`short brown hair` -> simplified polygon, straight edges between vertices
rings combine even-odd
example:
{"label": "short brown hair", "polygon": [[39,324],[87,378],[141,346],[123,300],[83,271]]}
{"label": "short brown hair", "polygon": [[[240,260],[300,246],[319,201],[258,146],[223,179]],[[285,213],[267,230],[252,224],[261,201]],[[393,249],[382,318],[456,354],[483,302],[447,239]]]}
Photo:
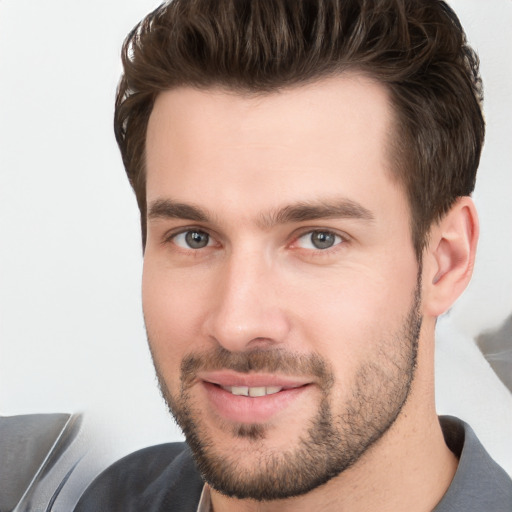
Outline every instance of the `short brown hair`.
{"label": "short brown hair", "polygon": [[460,196],[470,195],[474,188],[485,129],[481,108],[482,90],[476,53],[467,45],[466,37],[457,17],[444,1],[436,0],[171,0],[153,11],[132,30],[124,42],[122,56],[124,71],[117,92],[114,127],[126,171],[136,195],[141,215],[143,245],[146,237],[145,152],[146,129],[155,99],[160,92],[185,85],[204,89],[217,86],[240,92],[270,92],[290,86],[298,85],[350,70],[367,74],[387,86],[396,114],[396,132],[391,136],[394,171],[406,190],[412,213],[412,238],[417,257],[421,258],[431,224],[440,219]]}

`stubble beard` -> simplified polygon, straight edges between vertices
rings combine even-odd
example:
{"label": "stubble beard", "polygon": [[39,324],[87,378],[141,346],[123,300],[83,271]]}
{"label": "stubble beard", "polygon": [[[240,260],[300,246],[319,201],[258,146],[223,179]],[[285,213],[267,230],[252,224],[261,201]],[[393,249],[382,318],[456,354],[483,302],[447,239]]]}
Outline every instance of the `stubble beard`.
{"label": "stubble beard", "polygon": [[[168,388],[157,363],[153,357],[161,391],[171,413],[182,430],[190,447],[199,470],[205,481],[222,494],[240,499],[267,501],[289,498],[305,494],[327,482],[355,464],[369,448],[387,432],[399,415],[408,398],[414,378],[422,319],[420,313],[421,285],[419,276],[411,307],[399,330],[380,344],[378,354],[362,365],[357,372],[352,393],[339,414],[334,415],[332,409],[332,391],[335,379],[328,363],[315,354],[307,356],[267,350],[242,353],[231,353],[221,347],[207,353],[185,356],[181,366],[181,387],[179,394],[173,395]],[[194,405],[190,390],[197,370],[231,369],[238,372],[263,371],[271,373],[298,375],[314,375],[320,384],[322,395],[317,411],[303,435],[285,451],[276,452],[266,448],[265,441],[269,429],[263,424],[232,426],[232,438],[245,439],[249,447],[241,453],[222,452],[217,448],[214,437],[201,422],[202,414]],[[245,459],[241,465],[240,458],[253,458],[249,469]]]}

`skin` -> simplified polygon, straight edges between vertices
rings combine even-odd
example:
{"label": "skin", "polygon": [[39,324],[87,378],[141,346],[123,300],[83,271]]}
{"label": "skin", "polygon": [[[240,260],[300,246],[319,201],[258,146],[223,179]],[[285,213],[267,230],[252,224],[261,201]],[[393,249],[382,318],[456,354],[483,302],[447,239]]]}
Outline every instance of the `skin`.
{"label": "skin", "polygon": [[[148,234],[143,273],[143,305],[150,348],[165,391],[177,401],[181,390],[180,365],[185,357],[222,348],[234,354],[264,351],[319,357],[328,364],[333,380],[328,399],[335,418],[342,418],[356,386],[358,370],[372,361],[400,380],[407,368],[392,363],[399,360],[404,346],[397,337],[410,310],[418,280],[419,266],[412,246],[409,208],[404,191],[391,174],[387,138],[393,129],[393,113],[385,88],[363,76],[345,75],[259,97],[218,90],[177,89],[159,94],[149,121],[147,137],[147,168]],[[284,500],[260,502],[226,496],[212,489],[212,504],[215,511],[271,510],[431,511],[448,488],[458,463],[444,442],[435,411],[433,373],[434,320],[451,305],[470,280],[478,232],[476,214],[470,198],[461,198],[441,221],[432,228],[421,271],[421,303],[418,310],[423,320],[419,335],[417,365],[406,402],[391,427],[345,471],[306,494]],[[245,475],[258,468],[258,454],[281,453],[297,445],[318,411],[325,389],[311,376],[301,395],[260,424],[266,434],[257,441],[234,434],[241,423],[220,415],[198,376],[187,391],[202,432],[213,442],[216,453],[236,459]],[[367,215],[328,214],[307,221],[275,214],[298,203],[359,205]],[[315,230],[336,234],[334,246],[321,251],[311,244],[310,233]],[[198,229],[211,237],[206,248],[190,249],[183,233]],[[381,391],[381,376],[375,376],[373,400],[385,408],[394,398]],[[170,203],[192,205],[206,214],[199,220],[185,210],[164,210]],[[384,344],[387,357],[378,359]]]}

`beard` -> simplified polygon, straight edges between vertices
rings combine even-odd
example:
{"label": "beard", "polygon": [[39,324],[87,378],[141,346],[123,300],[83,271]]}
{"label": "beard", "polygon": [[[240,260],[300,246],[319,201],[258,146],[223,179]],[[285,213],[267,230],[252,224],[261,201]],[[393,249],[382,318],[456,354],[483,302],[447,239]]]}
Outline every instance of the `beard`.
{"label": "beard", "polygon": [[[330,364],[317,354],[304,355],[277,350],[261,350],[233,353],[219,346],[211,351],[186,355],[181,364],[181,388],[177,394],[171,393],[154,357],[154,363],[161,391],[171,413],[182,430],[203,479],[213,488],[224,495],[241,499],[268,501],[293,497],[307,493],[337,476],[357,462],[365,452],[387,432],[399,415],[408,398],[414,378],[422,319],[420,313],[421,289],[420,272],[410,309],[397,330],[377,344],[379,350],[358,367],[350,395],[337,415],[333,411],[335,377]],[[249,445],[238,454],[234,448],[221,452],[216,445],[214,437],[202,420],[202,410],[196,406],[190,392],[199,371],[208,371],[226,369],[242,373],[256,372],[277,373],[281,375],[314,376],[317,380],[322,393],[317,410],[297,442],[284,451],[272,450],[264,445],[270,427],[264,424],[242,424],[230,427],[234,439],[244,438]],[[252,459],[249,469],[239,461],[246,458]]]}

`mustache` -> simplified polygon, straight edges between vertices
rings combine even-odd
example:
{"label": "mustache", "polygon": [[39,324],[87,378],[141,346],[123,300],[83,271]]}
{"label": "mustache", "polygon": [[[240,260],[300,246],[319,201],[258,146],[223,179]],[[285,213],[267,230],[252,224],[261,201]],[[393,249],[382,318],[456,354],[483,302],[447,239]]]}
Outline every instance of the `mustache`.
{"label": "mustache", "polygon": [[240,373],[262,372],[269,373],[277,373],[281,375],[306,376],[313,376],[320,381],[323,388],[327,390],[333,385],[334,377],[332,370],[326,361],[317,354],[303,354],[291,353],[280,349],[270,350],[263,350],[259,349],[245,352],[231,352],[220,346],[205,352],[188,354],[183,359],[181,365],[181,381],[183,390],[188,387],[195,381],[198,372],[206,371],[231,370]]}

